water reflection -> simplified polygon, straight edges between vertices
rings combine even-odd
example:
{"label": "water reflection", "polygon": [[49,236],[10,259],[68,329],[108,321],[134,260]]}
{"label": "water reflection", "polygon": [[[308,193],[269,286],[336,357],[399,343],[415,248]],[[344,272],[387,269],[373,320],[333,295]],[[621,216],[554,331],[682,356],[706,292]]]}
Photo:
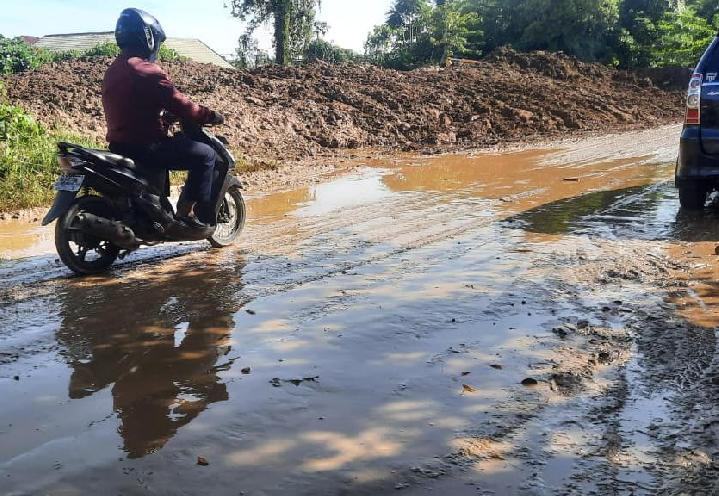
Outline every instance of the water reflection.
{"label": "water reflection", "polygon": [[654,185],[648,185],[608,191],[597,191],[584,194],[580,196],[556,201],[538,207],[518,215],[513,220],[522,221],[525,228],[533,232],[548,234],[585,234],[601,226],[610,226],[616,230],[620,227],[638,222],[645,224],[650,220],[644,217],[650,212],[655,211],[664,196]]}
{"label": "water reflection", "polygon": [[609,191],[596,191],[546,204],[519,214],[510,219],[509,223],[515,226],[519,225],[527,231],[544,234],[563,235],[567,234],[597,236],[612,239],[672,240],[687,241],[719,241],[719,215],[716,209],[709,209],[702,212],[686,212],[679,209],[677,194],[671,182],[658,183]]}
{"label": "water reflection", "polygon": [[110,386],[125,451],[132,458],[138,458],[159,450],[183,426],[188,424],[211,404],[229,399],[227,388],[218,374],[225,368],[217,365],[224,356],[224,364],[231,364],[230,334],[234,328],[234,316],[240,305],[236,303],[236,295],[241,286],[239,273],[234,269],[214,267],[195,270],[180,263],[162,277],[154,275],[140,282],[88,286],[82,284],[72,285],[60,296],[62,323],[57,333],[58,342],[64,347],[64,356],[72,370],[68,394],[73,399],[84,398]]}

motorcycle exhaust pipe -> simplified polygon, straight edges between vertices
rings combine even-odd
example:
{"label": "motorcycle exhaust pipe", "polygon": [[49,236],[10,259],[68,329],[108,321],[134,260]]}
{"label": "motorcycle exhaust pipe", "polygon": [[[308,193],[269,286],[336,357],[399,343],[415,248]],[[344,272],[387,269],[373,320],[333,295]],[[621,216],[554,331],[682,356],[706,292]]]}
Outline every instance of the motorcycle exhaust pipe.
{"label": "motorcycle exhaust pipe", "polygon": [[109,241],[120,248],[130,250],[135,250],[140,247],[140,242],[133,231],[129,227],[118,221],[114,221],[85,212],[77,216],[78,227],[84,232],[103,240]]}

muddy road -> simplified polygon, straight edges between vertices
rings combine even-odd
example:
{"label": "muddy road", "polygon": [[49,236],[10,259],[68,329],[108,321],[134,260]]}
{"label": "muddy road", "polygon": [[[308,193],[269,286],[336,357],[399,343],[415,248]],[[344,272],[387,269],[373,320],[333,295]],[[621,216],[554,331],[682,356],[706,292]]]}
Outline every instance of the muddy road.
{"label": "muddy road", "polygon": [[214,253],[199,244],[148,249],[129,258],[106,277],[75,279],[56,263],[49,231],[17,224],[0,225],[0,482],[0,494],[322,494],[712,494],[719,452],[719,367],[715,329],[719,320],[715,247],[719,241],[718,214],[682,215],[671,182],[679,128],[671,127],[582,141],[572,145],[493,155],[414,157],[369,161],[349,174],[309,187],[251,199],[248,228],[238,248]]}

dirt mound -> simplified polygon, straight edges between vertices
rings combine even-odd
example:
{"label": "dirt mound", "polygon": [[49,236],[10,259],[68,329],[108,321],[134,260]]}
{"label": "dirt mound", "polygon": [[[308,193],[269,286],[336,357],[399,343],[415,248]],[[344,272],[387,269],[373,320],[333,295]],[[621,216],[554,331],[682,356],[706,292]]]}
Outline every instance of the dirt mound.
{"label": "dirt mound", "polygon": [[[621,129],[653,126],[682,118],[681,94],[658,89],[651,81],[599,65],[583,63],[565,55],[540,52],[525,54],[503,49],[471,67],[400,72],[361,65],[336,66],[317,64],[301,68],[268,67],[250,72],[229,70],[195,63],[172,63],[165,65],[178,87],[196,100],[227,114],[229,125],[222,129],[236,150],[251,158],[298,159],[320,154],[329,149],[365,147],[399,147],[406,150],[425,148],[474,147],[565,135],[568,131]],[[103,73],[110,60],[49,65],[39,70],[7,78],[8,95],[12,101],[26,108],[46,124],[103,137],[104,127],[100,95]]]}

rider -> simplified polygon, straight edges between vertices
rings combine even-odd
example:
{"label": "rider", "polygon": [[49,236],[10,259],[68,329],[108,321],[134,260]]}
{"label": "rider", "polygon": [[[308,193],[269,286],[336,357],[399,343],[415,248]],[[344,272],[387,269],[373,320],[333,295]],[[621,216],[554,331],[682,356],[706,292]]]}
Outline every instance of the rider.
{"label": "rider", "polygon": [[164,71],[155,63],[162,43],[166,40],[166,36],[158,20],[142,10],[132,8],[122,11],[115,33],[117,43],[122,51],[106,72],[103,85],[102,96],[108,131],[107,138],[112,152],[130,157],[147,166],[175,170],[189,170],[188,181],[177,210],[177,217],[196,227],[204,227],[215,222],[214,211],[210,205],[215,164],[217,159],[216,152],[207,144],[194,141],[183,135],[168,136],[168,126],[162,116],[164,110],[182,119],[189,120],[199,125],[222,124],[225,118],[217,112],[196,104],[177,90]]}

